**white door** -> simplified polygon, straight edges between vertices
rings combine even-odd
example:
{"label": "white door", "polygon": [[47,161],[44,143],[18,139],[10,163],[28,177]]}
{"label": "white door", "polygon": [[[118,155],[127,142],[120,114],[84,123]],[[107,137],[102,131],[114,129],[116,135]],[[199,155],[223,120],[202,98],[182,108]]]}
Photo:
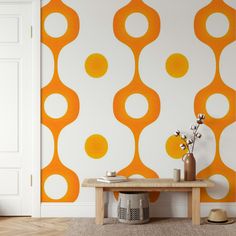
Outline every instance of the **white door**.
{"label": "white door", "polygon": [[31,4],[24,3],[24,4],[0,4],[0,215],[31,215],[31,204],[32,206],[31,187],[32,151],[32,46],[31,31],[32,13]]}

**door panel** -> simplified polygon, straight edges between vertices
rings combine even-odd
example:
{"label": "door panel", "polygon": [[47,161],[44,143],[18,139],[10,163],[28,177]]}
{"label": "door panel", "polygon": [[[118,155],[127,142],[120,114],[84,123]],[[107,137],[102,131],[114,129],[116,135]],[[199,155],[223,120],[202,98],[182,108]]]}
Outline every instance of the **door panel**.
{"label": "door panel", "polygon": [[[19,170],[17,169],[10,169],[12,170],[6,169],[8,170],[1,169],[0,172],[0,186],[2,186],[2,188],[0,188],[0,195],[18,195],[19,193]],[[7,179],[7,184],[5,184],[6,182]]]}
{"label": "door panel", "polygon": [[18,122],[19,116],[18,112],[19,106],[18,102],[19,98],[19,62],[14,60],[0,60],[0,103],[1,111],[0,136],[0,152],[19,152],[19,146],[18,144],[19,140],[18,133],[19,126]]}
{"label": "door panel", "polygon": [[0,17],[0,43],[18,43],[19,41],[19,17],[17,16],[3,15],[3,13]]}
{"label": "door panel", "polygon": [[0,215],[31,215],[31,203],[32,205],[30,179],[32,163],[32,68],[32,50],[31,27],[32,18],[31,15],[31,4],[0,4],[0,187]]}

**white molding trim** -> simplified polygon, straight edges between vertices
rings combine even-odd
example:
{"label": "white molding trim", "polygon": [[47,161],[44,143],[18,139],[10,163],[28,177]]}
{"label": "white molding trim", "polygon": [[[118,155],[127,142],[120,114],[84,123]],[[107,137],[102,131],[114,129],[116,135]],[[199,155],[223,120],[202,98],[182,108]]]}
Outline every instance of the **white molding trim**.
{"label": "white molding trim", "polygon": [[[95,202],[83,202],[79,203],[41,203],[41,216],[44,217],[95,217]],[[170,205],[166,203],[167,204],[156,205],[150,204],[150,217],[187,217],[187,204],[174,204]],[[216,208],[222,208],[226,210],[229,217],[236,217],[236,203],[201,203],[201,217],[207,217],[211,209]],[[112,204],[108,206],[105,204],[105,216],[107,215],[110,217],[117,217],[117,204]]]}
{"label": "white molding trim", "polygon": [[41,1],[37,0],[31,0],[32,4],[32,25],[33,29],[32,48],[33,53],[32,58],[33,60],[32,65],[32,76],[33,84],[32,82],[33,100],[32,107],[33,112],[32,123],[33,128],[33,132],[32,136],[33,136],[32,174],[32,217],[40,217],[41,191]]}
{"label": "white molding trim", "polygon": [[40,0],[0,0],[0,4],[14,4],[18,3],[16,4],[24,3],[28,3],[39,2],[40,5]]}
{"label": "white molding trim", "polygon": [[83,202],[81,203],[41,203],[41,217],[94,217],[95,215],[95,203],[93,202]]}

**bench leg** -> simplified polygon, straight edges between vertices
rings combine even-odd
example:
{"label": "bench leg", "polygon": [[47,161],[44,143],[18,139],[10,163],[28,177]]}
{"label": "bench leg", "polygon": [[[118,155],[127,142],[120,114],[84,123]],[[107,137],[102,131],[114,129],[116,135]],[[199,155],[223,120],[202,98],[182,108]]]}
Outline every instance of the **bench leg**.
{"label": "bench leg", "polygon": [[200,188],[192,188],[192,224],[195,225],[200,225]]}
{"label": "bench leg", "polygon": [[188,201],[187,212],[187,216],[188,218],[192,218],[192,191],[191,191],[186,194],[188,194],[187,198],[188,196]]}
{"label": "bench leg", "polygon": [[96,224],[100,224],[101,225],[103,224],[104,216],[104,203],[103,188],[96,187],[96,215],[96,221],[95,219]]}

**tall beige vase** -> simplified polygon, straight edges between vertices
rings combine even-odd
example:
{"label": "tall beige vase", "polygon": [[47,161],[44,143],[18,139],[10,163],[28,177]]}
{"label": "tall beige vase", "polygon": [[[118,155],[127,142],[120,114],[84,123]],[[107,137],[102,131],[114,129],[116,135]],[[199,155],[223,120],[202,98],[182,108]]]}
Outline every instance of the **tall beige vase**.
{"label": "tall beige vase", "polygon": [[184,156],[183,157],[182,159],[184,163],[184,180],[187,181],[195,181],[196,179],[196,162],[194,157],[192,153],[189,153]]}

